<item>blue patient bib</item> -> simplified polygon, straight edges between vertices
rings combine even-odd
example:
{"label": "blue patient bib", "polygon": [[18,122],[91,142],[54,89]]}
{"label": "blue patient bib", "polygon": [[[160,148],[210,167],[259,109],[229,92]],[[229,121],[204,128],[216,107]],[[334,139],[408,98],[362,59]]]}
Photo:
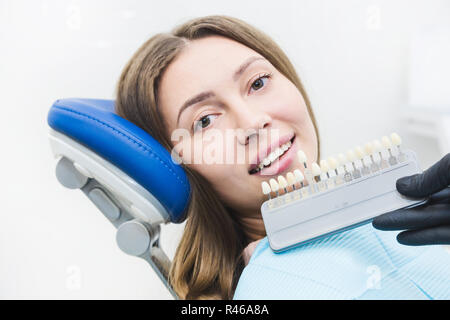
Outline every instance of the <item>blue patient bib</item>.
{"label": "blue patient bib", "polygon": [[400,231],[378,231],[369,223],[354,229],[320,239],[280,253],[274,253],[269,246],[267,237],[263,238],[257,246],[248,264],[241,275],[233,299],[450,299],[450,250],[442,246],[407,246],[397,243],[396,236]]}

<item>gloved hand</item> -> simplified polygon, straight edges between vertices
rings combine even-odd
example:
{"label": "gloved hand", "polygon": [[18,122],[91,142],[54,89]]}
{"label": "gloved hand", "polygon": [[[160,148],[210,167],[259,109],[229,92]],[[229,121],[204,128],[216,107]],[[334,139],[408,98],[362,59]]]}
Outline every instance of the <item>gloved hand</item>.
{"label": "gloved hand", "polygon": [[428,169],[422,173],[404,177],[397,180],[396,185],[398,192],[406,196],[414,198],[422,198],[429,197],[427,202],[419,206],[408,209],[401,209],[383,214],[373,219],[372,223],[373,227],[382,230],[407,230],[397,234],[397,241],[402,244],[407,245],[450,244],[450,153]]}

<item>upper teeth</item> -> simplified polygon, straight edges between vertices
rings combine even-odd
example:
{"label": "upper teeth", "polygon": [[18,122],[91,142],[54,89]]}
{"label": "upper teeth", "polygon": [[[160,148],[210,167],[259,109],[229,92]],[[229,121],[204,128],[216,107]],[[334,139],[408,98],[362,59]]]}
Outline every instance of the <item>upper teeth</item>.
{"label": "upper teeth", "polygon": [[291,147],[291,141],[289,141],[287,142],[276,149],[272,152],[265,158],[260,162],[256,169],[261,169],[265,166],[269,166],[271,163],[275,161]]}

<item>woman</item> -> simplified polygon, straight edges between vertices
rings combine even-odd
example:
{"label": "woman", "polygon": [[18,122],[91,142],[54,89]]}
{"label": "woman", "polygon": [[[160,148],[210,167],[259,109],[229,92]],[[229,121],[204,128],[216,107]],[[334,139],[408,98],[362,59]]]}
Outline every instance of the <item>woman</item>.
{"label": "woman", "polygon": [[[297,161],[296,151],[303,150],[309,163],[320,160],[320,147],[318,130],[308,97],[292,65],[284,53],[267,35],[238,19],[224,16],[210,16],[191,20],[176,28],[169,34],[157,34],[142,45],[124,68],[117,87],[116,112],[145,130],[161,143],[167,150],[181,159],[191,184],[192,195],[187,214],[187,222],[170,271],[169,280],[178,297],[185,299],[231,299],[236,291],[245,292],[246,284],[256,285],[258,294],[276,291],[283,297],[290,297],[277,278],[285,268],[285,260],[277,259],[267,267],[265,281],[259,282],[262,270],[254,260],[264,259],[264,255],[259,255],[268,243],[263,241],[245,271],[252,281],[247,281],[236,290],[237,282],[259,240],[266,235],[259,208],[264,200],[261,190],[261,182],[304,166]],[[298,292],[297,271],[301,269],[318,272],[320,281],[313,281],[318,298],[324,298],[324,288],[330,292],[329,296],[344,298],[391,297],[448,297],[448,286],[450,257],[442,250],[427,249],[411,251],[395,244],[392,235],[376,232],[366,226],[339,235],[339,246],[331,240],[323,243],[314,251],[321,260],[300,260],[290,255],[292,266],[300,267],[284,277],[285,285]],[[413,197],[428,197],[427,203],[420,207],[397,210],[374,218],[373,227],[383,230],[406,230],[397,235],[397,242],[408,245],[450,244],[450,174],[450,153],[422,174],[405,177],[397,181],[397,190],[403,195]],[[328,283],[319,285],[324,275],[330,275],[329,266],[333,264],[336,274],[329,281],[342,280],[342,275],[349,274],[347,261],[356,273],[358,263],[364,261],[359,267],[362,283],[366,284],[365,272],[374,268],[365,269],[365,254],[373,256],[385,279],[385,290],[374,294],[370,286],[363,288],[353,278],[335,288]],[[332,250],[341,250],[343,240],[359,247],[351,255],[343,254],[338,261],[319,248],[331,244]],[[233,154],[232,161],[192,162],[192,157],[203,159],[210,149],[219,154]],[[234,160],[235,145],[250,156],[243,162]],[[182,144],[176,144],[172,134],[181,130],[188,133]],[[230,129],[236,134],[231,139],[215,140],[208,133],[212,132],[223,138]],[[385,270],[379,257],[385,255]],[[311,298],[313,291],[307,291],[305,297]],[[428,293],[422,288],[422,284],[428,288]],[[258,272],[251,272],[256,265]]]}
{"label": "woman", "polygon": [[[214,142],[207,141],[200,133],[212,128],[221,132],[240,129],[247,132],[222,145],[224,153],[232,151],[235,145],[245,148],[249,154],[262,151],[254,148],[250,140],[257,138],[267,145],[278,142],[266,132],[278,132],[280,139],[288,137],[292,142],[291,154],[300,149],[304,151],[310,163],[319,159],[320,149],[318,130],[308,97],[291,63],[275,42],[262,32],[238,19],[225,16],[209,16],[191,20],[176,28],[169,34],[157,34],[144,43],[133,56],[122,72],[117,88],[116,107],[117,113],[145,130],[161,143],[169,152],[176,146],[170,137],[174,130],[182,128],[191,132],[190,140],[206,147]],[[183,164],[192,187],[192,198],[188,209],[186,226],[180,243],[176,251],[169,277],[171,285],[181,299],[231,299],[239,277],[257,241],[266,235],[259,208],[264,200],[261,190],[261,182],[268,179],[268,175],[282,174],[301,167],[296,156],[291,156],[289,166],[280,170],[271,172],[270,166],[259,174],[254,173],[248,163],[210,164],[201,163]],[[189,106],[184,105],[187,100],[204,91],[213,91],[203,100]],[[183,159],[183,150],[178,150],[179,155]],[[246,134],[256,130],[258,135]]]}

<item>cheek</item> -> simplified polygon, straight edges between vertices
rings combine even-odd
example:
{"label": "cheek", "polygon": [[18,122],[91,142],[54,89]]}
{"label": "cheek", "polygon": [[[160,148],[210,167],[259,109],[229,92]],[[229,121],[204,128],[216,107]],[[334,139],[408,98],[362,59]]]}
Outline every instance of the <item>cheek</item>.
{"label": "cheek", "polygon": [[286,123],[293,127],[297,131],[299,144],[307,154],[309,159],[315,159],[313,161],[317,161],[318,150],[316,130],[305,101],[301,93],[290,81],[287,80],[283,87],[282,93],[278,95],[283,99],[275,105],[279,106],[274,112],[273,117]]}
{"label": "cheek", "polygon": [[242,194],[239,190],[240,186],[244,184],[244,181],[242,181],[242,173],[236,172],[236,165],[199,164],[195,164],[190,166],[194,170],[198,173],[210,183],[213,189],[220,197],[222,199],[232,203],[238,201]]}
{"label": "cheek", "polygon": [[272,97],[273,105],[278,106],[272,109],[272,116],[277,119],[300,126],[305,125],[306,122],[310,121],[310,119],[306,103],[301,93],[291,82],[287,80],[285,84],[282,86],[283,90]]}
{"label": "cheek", "polygon": [[[190,161],[188,166],[200,174],[212,183],[218,181],[228,180],[235,175],[234,172],[237,172],[239,166],[236,160],[236,149],[234,144],[233,146],[233,138],[227,137],[227,135],[221,131],[214,131],[214,134],[208,135],[213,130],[209,130],[201,137],[197,137],[190,140],[189,145],[186,145],[185,150],[191,150],[183,154],[183,161]],[[244,161],[243,165],[245,165],[245,158],[240,161]]]}
{"label": "cheek", "polygon": [[192,164],[188,166],[199,174],[211,183],[215,183],[214,182],[218,177],[221,173],[221,171],[216,165],[212,164],[213,165],[203,164]]}

